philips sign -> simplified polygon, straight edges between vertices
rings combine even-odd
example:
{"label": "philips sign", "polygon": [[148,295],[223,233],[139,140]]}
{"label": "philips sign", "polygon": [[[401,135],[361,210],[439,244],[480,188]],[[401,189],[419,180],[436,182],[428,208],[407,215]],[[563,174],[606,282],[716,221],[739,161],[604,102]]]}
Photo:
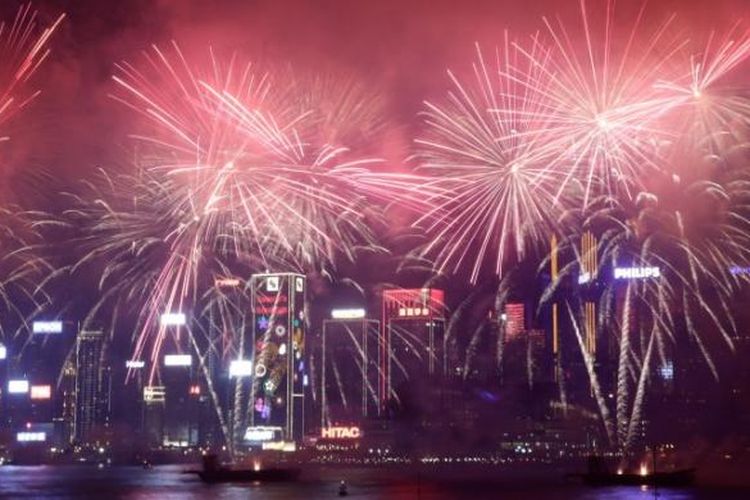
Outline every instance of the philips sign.
{"label": "philips sign", "polygon": [[619,267],[614,269],[614,279],[628,280],[641,279],[657,278],[661,276],[660,268],[656,267]]}

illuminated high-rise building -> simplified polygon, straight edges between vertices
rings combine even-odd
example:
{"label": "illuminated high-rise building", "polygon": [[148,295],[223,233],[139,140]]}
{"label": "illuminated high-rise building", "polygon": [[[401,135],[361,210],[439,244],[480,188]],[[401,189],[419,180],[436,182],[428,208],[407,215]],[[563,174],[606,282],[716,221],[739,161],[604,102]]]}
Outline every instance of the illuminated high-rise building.
{"label": "illuminated high-rise building", "polygon": [[166,390],[164,386],[144,386],[143,391],[143,430],[146,444],[152,448],[161,447],[164,443],[165,414],[166,404]]}
{"label": "illuminated high-rise building", "polygon": [[73,442],[75,435],[76,397],[76,368],[72,360],[68,360],[63,366],[60,388],[62,403],[60,419],[60,432],[61,446],[68,446]]}
{"label": "illuminated high-rise building", "polygon": [[96,431],[101,430],[108,424],[108,417],[110,382],[108,375],[108,368],[105,364],[106,347],[104,331],[79,331],[76,342],[76,361],[75,365],[76,387],[75,422],[75,441],[82,443],[89,443],[94,440]]}
{"label": "illuminated high-rise building", "polygon": [[[560,337],[559,304],[556,299],[552,304],[551,311],[551,319],[552,350],[554,367],[554,379],[561,383],[561,376]],[[553,235],[550,243],[550,279],[555,284],[559,278],[559,266],[558,243],[556,235]],[[564,390],[559,391],[564,395]]]}
{"label": "illuminated high-rise building", "polygon": [[418,379],[444,375],[447,371],[444,333],[445,329],[445,298],[443,290],[429,288],[419,289],[391,289],[383,291],[382,302],[382,333],[380,363],[381,378],[379,392],[382,405],[392,397],[394,389],[405,383]]}
{"label": "illuminated high-rise building", "polygon": [[[586,231],[581,238],[581,252],[580,273],[578,281],[580,285],[584,285],[592,281],[596,278],[598,271],[597,241],[594,235],[590,231]],[[582,333],[584,338],[584,345],[589,355],[595,356],[597,349],[596,320],[596,301],[586,299],[584,302]]]}
{"label": "illuminated high-rise building", "polygon": [[379,412],[378,393],[380,352],[378,342],[380,335],[380,321],[365,318],[365,311],[361,308],[360,309],[334,310],[331,318],[323,321],[321,377],[321,428],[344,424],[356,424],[365,418],[376,416]]}
{"label": "illuminated high-rise building", "polygon": [[506,341],[511,341],[521,336],[526,329],[526,309],[524,303],[507,303],[504,308],[505,320],[505,337]]}
{"label": "illuminated high-rise building", "polygon": [[[245,289],[245,281],[235,277],[220,277],[214,280],[213,296],[209,308],[208,343],[206,350],[207,369],[213,384],[213,389],[220,402],[220,407],[226,409],[224,418],[231,430],[232,438],[229,443],[233,449],[241,444],[250,418],[248,401],[253,372],[237,374],[231,366],[251,366],[253,347],[252,330],[248,328],[251,321],[252,312]],[[223,444],[224,438],[219,420],[216,415],[209,413],[202,423],[201,443],[218,445]],[[206,398],[207,394],[200,397]],[[231,356],[225,356],[231,352]]]}
{"label": "illuminated high-rise building", "polygon": [[161,360],[159,381],[165,389],[164,414],[164,445],[168,446],[183,447],[196,445],[198,441],[197,408],[195,404],[195,394],[191,393],[192,388],[196,383],[197,361],[193,355],[172,350],[166,351]]}
{"label": "illuminated high-rise building", "polygon": [[274,427],[281,428],[284,440],[300,442],[304,435],[305,347],[305,306],[306,281],[303,275],[292,273],[256,274],[251,277],[251,287],[253,310],[253,363],[254,377],[251,390],[252,419],[250,424],[255,427]]}

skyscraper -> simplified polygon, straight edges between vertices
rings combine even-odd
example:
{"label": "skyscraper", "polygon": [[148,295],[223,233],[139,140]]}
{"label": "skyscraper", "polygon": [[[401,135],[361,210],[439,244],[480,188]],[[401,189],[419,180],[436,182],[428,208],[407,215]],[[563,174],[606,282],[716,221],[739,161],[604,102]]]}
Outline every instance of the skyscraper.
{"label": "skyscraper", "polygon": [[[596,278],[598,271],[597,241],[594,235],[590,231],[586,231],[581,238],[581,273],[579,277],[579,284],[584,285],[590,282]],[[596,320],[596,302],[593,297],[588,297],[584,304],[584,310],[583,327],[585,347],[589,355],[596,356],[597,347]]]}
{"label": "skyscraper", "polygon": [[[231,431],[230,445],[233,449],[242,442],[249,420],[249,397],[252,369],[237,372],[237,367],[251,367],[253,337],[248,332],[252,314],[244,279],[225,277],[215,279],[209,314],[207,357],[207,369],[213,384],[213,390],[221,402],[221,407],[226,409],[225,418]],[[223,437],[219,420],[215,414],[209,413],[203,426],[206,443],[217,445],[223,444]],[[231,357],[227,357],[226,353],[231,351]]]}
{"label": "skyscraper", "polygon": [[524,303],[509,303],[504,306],[505,322],[505,336],[506,340],[511,341],[520,337],[522,333],[526,330],[526,309]]}
{"label": "skyscraper", "polygon": [[[379,355],[378,343],[380,325],[378,321],[365,318],[365,310],[334,310],[334,317],[323,321],[321,380],[321,429],[332,425],[358,423],[364,418],[378,415],[380,407],[378,403]],[[358,311],[362,314],[352,313]]]}
{"label": "skyscraper", "polygon": [[60,446],[65,447],[73,443],[75,435],[76,397],[76,367],[72,360],[68,360],[63,366],[60,390],[62,402],[61,415],[59,421],[60,429],[59,436],[61,441]]}
{"label": "skyscraper", "polygon": [[76,343],[76,364],[75,368],[76,382],[75,431],[75,441],[82,443],[90,443],[94,438],[94,431],[106,426],[108,417],[109,397],[109,385],[108,368],[104,364],[105,350],[105,334],[101,331],[79,331]]}
{"label": "skyscraper", "polygon": [[381,353],[381,382],[379,392],[382,404],[387,402],[393,394],[393,390],[406,382],[433,376],[442,376],[446,371],[446,361],[444,341],[445,315],[444,291],[430,288],[420,289],[392,289],[383,291],[382,304],[382,323],[383,335],[380,343]]}
{"label": "skyscraper", "polygon": [[152,448],[156,448],[164,445],[164,436],[166,396],[166,390],[164,386],[144,386],[143,391],[143,416],[145,440],[147,445]]}
{"label": "skyscraper", "polygon": [[304,310],[306,287],[305,276],[293,273],[257,274],[251,277],[251,287],[253,310],[253,362],[254,376],[251,393],[252,415],[251,426],[280,427],[284,440],[301,441],[304,431],[305,330],[305,314]]}

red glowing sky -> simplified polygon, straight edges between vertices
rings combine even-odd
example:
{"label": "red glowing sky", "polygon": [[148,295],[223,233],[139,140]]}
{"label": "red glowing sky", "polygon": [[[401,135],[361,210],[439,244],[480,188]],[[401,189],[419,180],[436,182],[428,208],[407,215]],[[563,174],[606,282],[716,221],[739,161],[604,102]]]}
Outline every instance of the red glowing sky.
{"label": "red glowing sky", "polygon": [[[221,52],[236,51],[248,59],[288,63],[296,68],[352,71],[387,96],[389,113],[400,126],[388,139],[391,159],[398,157],[408,144],[415,115],[423,99],[441,96],[447,86],[445,68],[466,69],[471,60],[475,40],[488,47],[501,41],[504,28],[521,38],[542,28],[541,16],[561,16],[566,23],[578,23],[578,1],[451,0],[288,0],[132,0],[113,2],[97,0],[50,0],[35,3],[48,20],[63,11],[69,16],[52,44],[53,56],[34,83],[45,91],[32,110],[12,125],[13,140],[3,153],[5,171],[39,168],[71,179],[95,166],[116,163],[128,154],[128,145],[124,138],[129,129],[129,118],[105,96],[111,88],[112,63],[122,59],[137,60],[139,51],[151,44],[177,40],[187,52],[204,50],[209,44]],[[660,22],[671,12],[677,12],[679,26],[686,37],[700,37],[713,28],[724,29],[739,19],[750,18],[750,0],[651,0],[647,8],[649,22]],[[619,1],[616,21],[627,27],[641,2]],[[18,4],[10,0],[0,7],[2,17],[9,20]]]}

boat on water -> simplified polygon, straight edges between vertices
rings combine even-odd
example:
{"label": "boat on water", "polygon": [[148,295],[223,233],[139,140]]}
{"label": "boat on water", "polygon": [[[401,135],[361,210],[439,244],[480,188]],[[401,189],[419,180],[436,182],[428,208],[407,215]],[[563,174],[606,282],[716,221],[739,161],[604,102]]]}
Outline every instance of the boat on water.
{"label": "boat on water", "polygon": [[637,473],[626,473],[621,470],[611,472],[602,458],[598,456],[590,456],[588,460],[588,472],[581,474],[570,474],[571,477],[579,478],[586,484],[593,486],[616,486],[620,485],[641,486],[683,487],[691,485],[695,479],[696,468],[691,468],[657,472],[658,471],[648,472],[644,467]]}
{"label": "boat on water", "polygon": [[203,482],[210,483],[239,482],[279,482],[292,481],[297,480],[301,473],[301,469],[297,468],[290,468],[272,467],[266,468],[262,467],[257,463],[250,468],[246,468],[227,466],[221,464],[216,455],[207,455],[203,457],[203,469],[195,472]]}

